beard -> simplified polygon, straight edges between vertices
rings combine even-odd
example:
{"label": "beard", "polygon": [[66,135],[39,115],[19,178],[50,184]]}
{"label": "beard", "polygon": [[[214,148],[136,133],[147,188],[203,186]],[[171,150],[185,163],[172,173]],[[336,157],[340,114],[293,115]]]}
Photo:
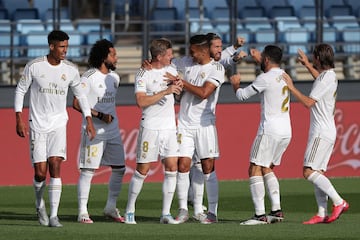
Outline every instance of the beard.
{"label": "beard", "polygon": [[265,64],[263,60],[260,65],[262,71],[265,72]]}
{"label": "beard", "polygon": [[114,71],[116,68],[114,64],[113,63],[105,62],[104,63],[107,68],[108,69],[112,71]]}

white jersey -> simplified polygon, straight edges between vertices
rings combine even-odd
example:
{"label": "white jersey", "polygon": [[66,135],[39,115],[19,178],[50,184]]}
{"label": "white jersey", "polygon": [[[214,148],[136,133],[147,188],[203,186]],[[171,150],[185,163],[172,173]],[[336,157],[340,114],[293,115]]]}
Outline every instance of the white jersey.
{"label": "white jersey", "polygon": [[225,79],[224,74],[225,74],[224,67],[219,63],[213,60],[206,64],[202,65],[193,62],[192,58],[185,57],[177,60],[174,63],[183,74],[184,80],[195,86],[203,86],[205,82],[209,82],[213,84],[218,88],[206,99],[201,99],[191,93],[184,91],[180,104],[180,109],[178,123],[180,128],[198,128],[202,126],[214,125],[216,117],[215,114],[216,106],[221,85],[224,83]]}
{"label": "white jersey", "polygon": [[[155,104],[142,108],[142,116],[140,125],[145,128],[153,130],[176,129],[175,111],[174,104],[175,103],[173,94],[168,94]],[[148,70],[140,69],[137,73],[135,77],[135,93],[142,92],[146,93],[146,95],[150,96],[155,94],[166,89],[168,84],[164,77],[165,73],[168,72],[176,76],[177,72],[175,68],[171,65],[160,69],[154,69]]]}
{"label": "white jersey", "polygon": [[[116,72],[112,71],[107,74],[104,74],[97,69],[93,68],[87,71],[82,75],[81,79],[81,83],[85,91],[90,107],[91,108],[99,112],[112,115],[114,120],[108,124],[101,120],[93,117],[93,123],[96,130],[96,138],[106,140],[111,139],[119,135],[119,126],[118,119],[116,111],[116,96],[117,92],[120,82],[120,77]],[[85,130],[87,120],[83,119],[83,127]]]}
{"label": "white jersey", "polygon": [[30,98],[29,105],[30,111],[29,115],[30,127],[37,132],[43,133],[47,133],[61,126],[66,125],[68,118],[68,114],[66,109],[68,89],[70,86],[74,94],[74,95],[78,97],[79,101],[87,103],[83,107],[84,116],[91,116],[90,109],[88,105],[80,83],[80,76],[76,65],[66,60],[61,61],[59,65],[52,65],[47,61],[47,57],[43,56],[30,61],[25,67],[22,75],[17,85],[15,92],[15,112],[22,112],[24,97],[30,87]]}
{"label": "white jersey", "polygon": [[232,45],[223,50],[221,54],[221,60],[220,58],[219,63],[223,65],[226,70],[232,66],[237,64],[238,63],[233,60],[233,56],[236,51],[233,45]]}
{"label": "white jersey", "polygon": [[325,137],[334,142],[336,138],[336,128],[334,120],[334,113],[335,107],[338,82],[334,69],[330,69],[321,73],[316,79],[313,84],[312,89],[310,93],[310,97],[316,101],[315,106],[311,107],[310,116],[310,129],[309,131],[311,135],[316,134],[320,134]]}
{"label": "white jersey", "polygon": [[283,137],[291,137],[291,125],[289,112],[290,110],[290,95],[286,83],[282,79],[283,70],[279,68],[272,68],[267,72],[259,75],[252,84],[243,89],[239,88],[236,93],[237,98],[241,100],[245,100],[254,95],[260,94],[261,100],[261,121],[258,130],[258,134],[266,134],[275,135]]}

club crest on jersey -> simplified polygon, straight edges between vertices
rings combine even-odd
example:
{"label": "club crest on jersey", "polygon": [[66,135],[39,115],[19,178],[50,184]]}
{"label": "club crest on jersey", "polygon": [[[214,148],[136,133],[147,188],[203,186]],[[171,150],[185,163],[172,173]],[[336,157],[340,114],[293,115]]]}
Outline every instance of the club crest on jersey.
{"label": "club crest on jersey", "polygon": [[63,81],[66,81],[66,76],[67,75],[63,74],[62,73],[61,78]]}
{"label": "club crest on jersey", "polygon": [[82,88],[86,88],[86,83],[85,82],[81,82],[81,84],[80,84]]}
{"label": "club crest on jersey", "polygon": [[206,74],[205,72],[201,72],[200,76],[201,76],[202,79],[205,78]]}
{"label": "club crest on jersey", "polygon": [[279,82],[283,79],[282,75],[279,75],[276,79],[277,82]]}
{"label": "club crest on jersey", "polygon": [[103,85],[101,84],[100,83],[98,87],[100,88],[103,88]]}

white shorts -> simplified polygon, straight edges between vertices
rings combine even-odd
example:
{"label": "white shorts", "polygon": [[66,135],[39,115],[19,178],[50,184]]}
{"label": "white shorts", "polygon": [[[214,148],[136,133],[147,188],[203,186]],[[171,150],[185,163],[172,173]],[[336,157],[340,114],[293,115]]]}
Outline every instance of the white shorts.
{"label": "white shorts", "polygon": [[125,158],[124,149],[120,134],[116,137],[111,139],[105,140],[99,139],[95,137],[91,142],[87,135],[83,134],[82,136],[80,154],[79,164],[79,168],[97,169],[101,166],[125,166]]}
{"label": "white shorts", "polygon": [[31,129],[30,130],[30,138],[29,136],[30,143],[30,152],[31,160],[32,164],[42,162],[46,162],[49,157],[55,157],[53,156],[62,157],[64,161],[66,158],[66,150],[67,152],[66,145],[66,125],[48,133],[38,133]]}
{"label": "white shorts", "polygon": [[291,138],[285,138],[262,134],[264,135],[257,135],[253,143],[251,150],[250,158],[250,162],[263,167],[269,167],[273,164],[274,165],[280,165],[282,156],[289,144]]}
{"label": "white shorts", "polygon": [[216,128],[213,124],[209,126],[203,127],[196,129],[190,129],[178,128],[178,139],[180,146],[180,156],[183,157],[193,158],[194,154],[196,159],[218,158],[220,154],[219,151],[217,132]]}
{"label": "white shorts", "polygon": [[137,144],[137,152],[136,163],[147,163],[154,162],[158,161],[159,155],[161,160],[165,158],[172,157],[179,157],[179,146],[177,140],[176,130],[151,130],[141,127],[140,128]]}
{"label": "white shorts", "polygon": [[322,137],[318,136],[311,136],[308,141],[308,142],[305,153],[303,166],[306,167],[310,167],[314,170],[319,170],[326,171],[329,160],[333,150],[334,144],[334,142]]}

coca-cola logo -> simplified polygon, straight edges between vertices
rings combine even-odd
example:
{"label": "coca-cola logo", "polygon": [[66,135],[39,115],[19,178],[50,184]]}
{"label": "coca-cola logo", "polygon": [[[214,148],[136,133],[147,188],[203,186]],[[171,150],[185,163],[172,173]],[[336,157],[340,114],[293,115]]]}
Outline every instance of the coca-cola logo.
{"label": "coca-cola logo", "polygon": [[333,169],[340,167],[346,166],[350,167],[356,171],[360,166],[360,155],[359,157],[360,149],[360,129],[358,121],[350,124],[345,123],[345,117],[342,109],[336,109],[334,119],[335,117],[335,121],[337,132],[337,138],[334,147],[332,155],[335,159],[335,163],[328,166],[328,170]]}

